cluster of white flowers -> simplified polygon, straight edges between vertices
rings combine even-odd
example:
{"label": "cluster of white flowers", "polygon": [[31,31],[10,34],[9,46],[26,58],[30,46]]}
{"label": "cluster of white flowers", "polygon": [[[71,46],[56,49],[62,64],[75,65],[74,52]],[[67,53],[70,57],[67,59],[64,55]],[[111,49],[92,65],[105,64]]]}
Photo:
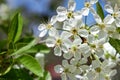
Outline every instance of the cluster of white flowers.
{"label": "cluster of white flowers", "polygon": [[[57,56],[63,56],[64,58],[61,65],[57,65],[55,66],[55,70],[56,72],[61,74],[61,76],[62,80],[111,80],[111,77],[115,75],[117,72],[114,68],[116,65],[117,61],[119,61],[119,54],[117,54],[115,50],[109,43],[109,37],[120,39],[120,35],[118,31],[117,33],[117,28],[120,27],[120,13],[119,9],[116,4],[114,8],[114,10],[109,4],[105,5],[105,10],[109,13],[102,21],[101,17],[100,17],[92,6],[96,4],[99,1],[97,0],[90,0],[86,2],[85,2],[84,6],[85,7],[80,10],[77,11],[75,10],[76,4],[74,0],[69,0],[68,4],[68,8],[66,8],[61,6],[57,8],[57,15],[53,16],[51,19],[48,23],[49,24],[40,24],[38,28],[40,30],[40,34],[39,37],[44,37],[48,32],[48,36],[46,40],[46,45],[49,47],[53,47],[54,49],[54,54]],[[88,16],[89,13],[92,13],[96,22],[93,26],[90,27],[84,22],[83,18]],[[59,28],[57,24],[57,23],[61,23],[62,24]]]}

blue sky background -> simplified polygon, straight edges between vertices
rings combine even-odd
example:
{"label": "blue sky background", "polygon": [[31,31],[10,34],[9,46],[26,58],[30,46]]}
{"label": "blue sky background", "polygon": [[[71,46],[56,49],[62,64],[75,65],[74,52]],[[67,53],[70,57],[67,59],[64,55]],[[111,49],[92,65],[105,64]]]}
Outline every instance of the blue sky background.
{"label": "blue sky background", "polygon": [[[52,0],[7,0],[7,2],[11,9],[16,9],[20,7],[24,7],[27,13],[32,16],[32,13],[41,14],[39,15],[44,14],[48,15],[48,17],[53,15],[56,14],[55,10],[53,10],[50,9],[50,5],[52,4],[50,4]],[[76,10],[79,10],[84,7],[84,4],[85,0],[75,0],[77,4],[76,5]],[[87,16],[87,24],[90,25],[94,24],[95,22],[93,17],[92,14],[89,14],[88,18]],[[36,35],[37,35],[40,33],[36,30],[38,30],[37,27],[34,27],[35,26],[39,26],[37,25],[30,24],[33,26],[34,29],[33,29]],[[63,6],[67,7],[68,0],[63,0],[63,4],[59,6]],[[99,1],[102,6],[102,8],[104,8],[105,2],[105,0],[99,0]],[[56,3],[59,1],[55,0],[53,0],[57,2]],[[94,9],[96,7],[94,4]],[[105,10],[104,13],[106,14]],[[56,9],[58,7],[54,8]]]}
{"label": "blue sky background", "polygon": [[[15,9],[21,7],[21,6],[25,8],[25,10],[26,10],[31,13],[46,14],[50,16],[52,16],[54,12],[50,10],[50,2],[53,0],[7,0],[9,6],[13,9]],[[80,10],[83,6],[84,8],[84,1],[86,0],[75,0],[77,4],[76,9],[76,10]],[[91,24],[94,23],[94,20],[91,14],[90,14],[87,20],[87,24]],[[104,8],[105,1],[103,0],[99,0],[99,1],[103,8]],[[64,2],[63,3],[65,4],[61,5],[67,7],[68,0],[63,0]],[[57,0],[56,1],[57,3]],[[94,6],[95,8],[95,5]]]}

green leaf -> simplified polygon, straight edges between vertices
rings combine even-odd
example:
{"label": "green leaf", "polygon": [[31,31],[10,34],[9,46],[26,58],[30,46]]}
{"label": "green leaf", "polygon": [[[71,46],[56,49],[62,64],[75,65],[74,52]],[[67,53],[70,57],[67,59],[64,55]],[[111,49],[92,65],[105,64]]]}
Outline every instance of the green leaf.
{"label": "green leaf", "polygon": [[117,53],[120,53],[120,40],[111,38],[110,39],[109,41],[112,46],[116,49]]}
{"label": "green leaf", "polygon": [[43,76],[43,71],[39,63],[38,61],[37,63],[37,60],[31,56],[29,55],[22,55],[21,57],[17,58],[18,61],[25,66],[25,68],[29,69],[29,70],[35,74],[40,77]]}
{"label": "green leaf", "polygon": [[101,18],[103,21],[104,17],[104,13],[102,8],[99,2],[97,2],[96,5],[96,9],[98,14]]}
{"label": "green leaf", "polygon": [[14,43],[18,41],[20,37],[22,32],[23,22],[22,17],[20,13],[19,13],[15,14],[15,15],[10,23],[8,37],[8,42],[11,43],[11,42]]}
{"label": "green leaf", "polygon": [[14,43],[18,41],[21,35],[23,26],[23,20],[21,14],[18,14],[18,24],[17,27],[18,25],[17,30],[14,40]]}
{"label": "green leaf", "polygon": [[32,53],[30,52],[34,53],[41,52],[41,53],[45,53],[45,54],[50,52],[50,50],[46,45],[40,44],[38,44],[28,50],[26,50],[26,53]]}
{"label": "green leaf", "polygon": [[37,40],[35,38],[34,40],[30,42],[30,43],[16,51],[17,52],[12,53],[11,56],[17,55],[21,55],[24,54],[25,51],[29,50],[29,49],[37,44]]}

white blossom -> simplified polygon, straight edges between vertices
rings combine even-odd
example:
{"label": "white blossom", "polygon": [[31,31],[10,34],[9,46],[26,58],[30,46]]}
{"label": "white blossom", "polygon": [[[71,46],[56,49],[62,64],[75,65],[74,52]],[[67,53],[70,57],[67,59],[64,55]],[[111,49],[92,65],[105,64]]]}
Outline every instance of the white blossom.
{"label": "white blossom", "polygon": [[94,9],[92,8],[92,4],[93,5],[99,1],[97,0],[92,0],[85,2],[84,7],[85,5],[85,7],[81,9],[82,15],[87,16],[88,16],[89,12],[92,11],[90,12],[95,13]]}
{"label": "white blossom", "polygon": [[65,20],[69,20],[70,18],[70,20],[74,18],[79,19],[83,18],[82,17],[82,13],[80,11],[74,12],[75,8],[76,8],[76,4],[74,0],[69,0],[68,5],[68,9],[64,8],[66,7],[59,6],[57,9],[57,15],[58,13],[57,18],[57,20],[61,22]]}
{"label": "white blossom", "polygon": [[115,4],[114,9],[113,9],[111,5],[107,4],[105,6],[105,10],[112,15],[110,16],[115,19],[115,23],[117,27],[120,27],[120,11],[117,5],[118,4]]}

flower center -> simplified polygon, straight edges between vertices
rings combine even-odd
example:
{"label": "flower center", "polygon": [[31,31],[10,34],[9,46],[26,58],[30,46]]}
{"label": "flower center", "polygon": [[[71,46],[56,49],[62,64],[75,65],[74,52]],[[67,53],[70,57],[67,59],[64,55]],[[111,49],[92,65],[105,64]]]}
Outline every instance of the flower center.
{"label": "flower center", "polygon": [[68,18],[69,19],[74,17],[73,14],[73,12],[68,12],[67,16]]}
{"label": "flower center", "polygon": [[56,41],[56,45],[59,46],[62,44],[62,40],[61,39],[57,39]]}
{"label": "flower center", "polygon": [[101,72],[101,68],[99,67],[94,70],[99,73]]}
{"label": "flower center", "polygon": [[118,17],[118,13],[114,13],[111,15],[115,18]]}
{"label": "flower center", "polygon": [[105,75],[105,80],[110,80],[108,75]]}
{"label": "flower center", "polygon": [[47,30],[48,29],[52,28],[52,25],[51,24],[47,24],[46,28],[47,26]]}
{"label": "flower center", "polygon": [[105,24],[103,23],[99,24],[98,24],[101,29],[104,29],[105,28]]}
{"label": "flower center", "polygon": [[73,28],[71,31],[71,32],[73,35],[77,35],[78,33],[77,29]]}
{"label": "flower center", "polygon": [[88,8],[92,6],[91,5],[90,2],[85,2],[84,6]]}
{"label": "flower center", "polygon": [[90,44],[91,48],[96,48],[96,45],[94,44]]}
{"label": "flower center", "polygon": [[69,69],[67,67],[64,71],[65,73],[69,72]]}
{"label": "flower center", "polygon": [[76,52],[77,50],[77,46],[72,46],[71,50],[72,52]]}

